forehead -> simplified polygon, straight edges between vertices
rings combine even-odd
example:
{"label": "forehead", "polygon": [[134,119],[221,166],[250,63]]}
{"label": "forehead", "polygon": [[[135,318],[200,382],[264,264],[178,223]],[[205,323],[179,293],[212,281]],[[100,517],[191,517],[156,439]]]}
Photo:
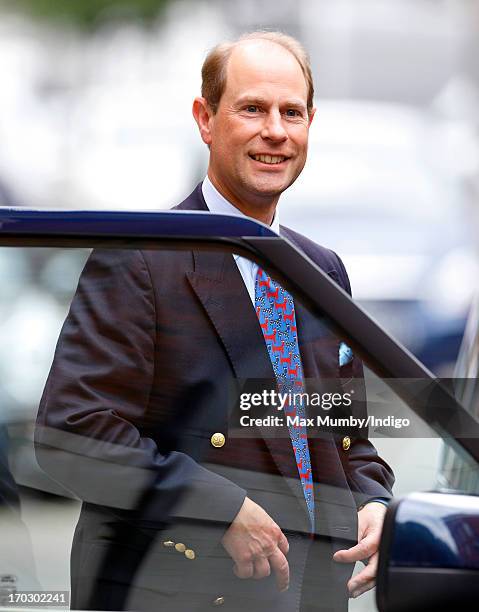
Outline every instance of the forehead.
{"label": "forehead", "polygon": [[303,99],[306,104],[308,91],[306,81],[300,65],[294,56],[286,49],[276,43],[260,40],[244,41],[233,49],[227,65],[225,90],[223,96],[231,100],[246,94],[259,95],[263,97],[292,96]]}

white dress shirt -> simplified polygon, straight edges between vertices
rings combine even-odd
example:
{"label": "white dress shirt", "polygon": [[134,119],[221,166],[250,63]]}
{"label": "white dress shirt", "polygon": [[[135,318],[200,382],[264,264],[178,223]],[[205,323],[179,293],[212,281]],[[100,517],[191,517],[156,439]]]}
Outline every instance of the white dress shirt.
{"label": "white dress shirt", "polygon": [[[202,191],[207,207],[211,212],[221,214],[234,214],[232,215],[247,217],[245,214],[224,198],[214,186],[207,175],[202,184]],[[255,284],[258,265],[254,262],[237,254],[233,254],[236,263],[244,282],[252,302],[255,306]],[[276,210],[270,229],[279,235],[279,217],[278,210]]]}

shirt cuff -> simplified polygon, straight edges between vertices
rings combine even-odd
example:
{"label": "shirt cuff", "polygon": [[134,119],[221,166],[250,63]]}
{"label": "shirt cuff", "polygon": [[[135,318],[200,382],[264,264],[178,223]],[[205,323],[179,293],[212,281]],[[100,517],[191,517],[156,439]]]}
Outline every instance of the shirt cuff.
{"label": "shirt cuff", "polygon": [[382,497],[378,497],[376,498],[372,498],[368,500],[364,503],[358,508],[358,511],[368,504],[374,502],[380,503],[387,507],[388,507],[390,499]]}

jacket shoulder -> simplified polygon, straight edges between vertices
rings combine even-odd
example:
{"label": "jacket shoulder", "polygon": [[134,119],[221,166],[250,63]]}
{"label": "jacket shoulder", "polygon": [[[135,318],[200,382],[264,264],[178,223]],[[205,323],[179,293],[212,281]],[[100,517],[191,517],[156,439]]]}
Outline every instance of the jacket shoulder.
{"label": "jacket shoulder", "polygon": [[296,231],[284,226],[280,226],[280,235],[288,239],[303,252],[346,291],[351,295],[351,288],[348,276],[344,265],[340,257],[332,250],[322,246]]}

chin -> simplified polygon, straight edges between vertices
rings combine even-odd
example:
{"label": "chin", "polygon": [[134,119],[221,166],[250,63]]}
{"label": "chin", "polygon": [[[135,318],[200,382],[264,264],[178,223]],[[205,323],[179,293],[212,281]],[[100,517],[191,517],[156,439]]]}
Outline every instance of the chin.
{"label": "chin", "polygon": [[260,196],[271,197],[277,196],[287,189],[291,183],[284,181],[256,181],[250,185],[252,189]]}

